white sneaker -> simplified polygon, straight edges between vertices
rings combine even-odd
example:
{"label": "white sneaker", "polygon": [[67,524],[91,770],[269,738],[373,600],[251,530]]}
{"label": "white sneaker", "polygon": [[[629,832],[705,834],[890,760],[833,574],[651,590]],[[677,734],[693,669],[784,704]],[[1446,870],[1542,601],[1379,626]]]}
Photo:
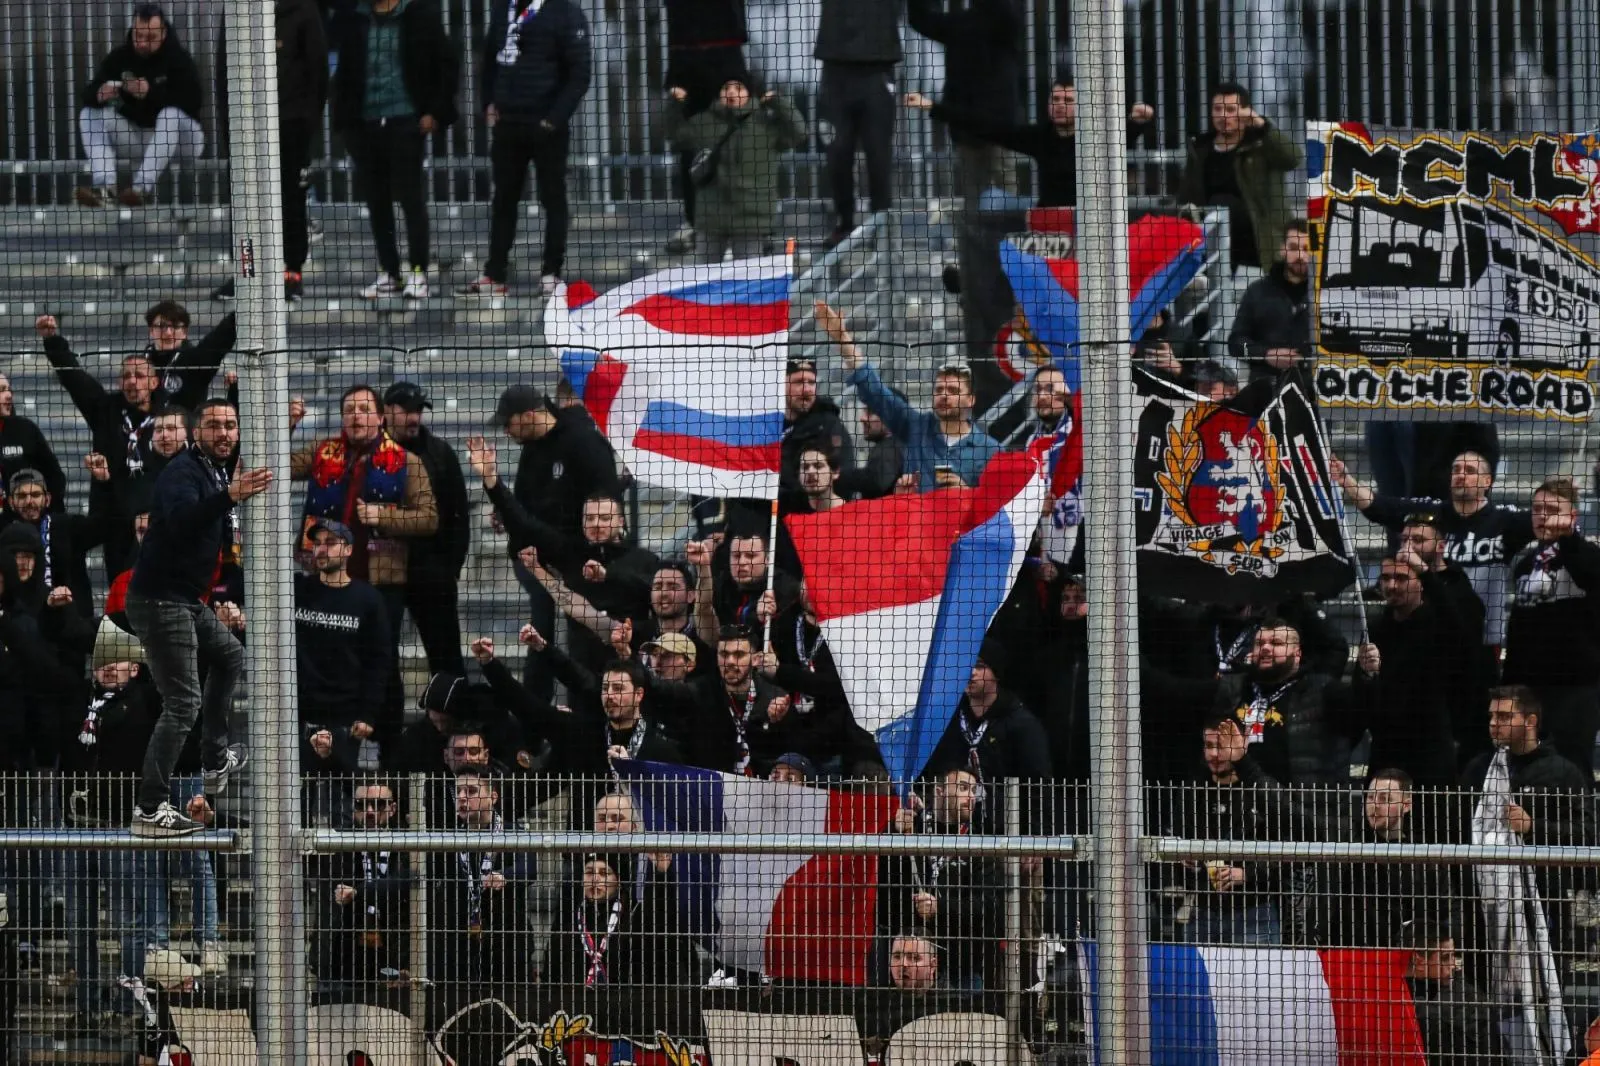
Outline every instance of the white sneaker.
{"label": "white sneaker", "polygon": [[245,768],[249,761],[249,750],[244,744],[232,744],[225,749],[223,765],[216,769],[202,769],[202,782],[203,792],[209,796],[214,796],[226,791],[232,775]]}
{"label": "white sneaker", "polygon": [[167,802],[161,802],[154,812],[146,812],[136,806],[130,827],[131,834],[136,837],[153,838],[166,838],[184,836],[198,832],[205,828],[201,822],[190,818]]}
{"label": "white sneaker", "polygon": [[541,276],[540,282],[543,295],[547,298],[554,295],[557,288],[561,283],[562,279],[558,276],[553,274],[546,274]]}
{"label": "white sneaker", "polygon": [[218,976],[225,975],[229,969],[229,953],[222,943],[215,941],[205,942],[203,947],[201,967],[204,974],[208,976]]}
{"label": "white sneaker", "polygon": [[380,273],[374,282],[361,290],[361,295],[364,299],[371,300],[385,298],[392,298],[400,295],[402,287],[399,281],[387,273]]}
{"label": "white sneaker", "polygon": [[402,294],[402,298],[417,300],[427,299],[430,295],[429,283],[425,274],[421,268],[413,268],[407,278]]}
{"label": "white sneaker", "polygon": [[676,255],[682,255],[693,251],[697,241],[697,233],[692,225],[685,221],[667,241],[664,249],[667,254]]}

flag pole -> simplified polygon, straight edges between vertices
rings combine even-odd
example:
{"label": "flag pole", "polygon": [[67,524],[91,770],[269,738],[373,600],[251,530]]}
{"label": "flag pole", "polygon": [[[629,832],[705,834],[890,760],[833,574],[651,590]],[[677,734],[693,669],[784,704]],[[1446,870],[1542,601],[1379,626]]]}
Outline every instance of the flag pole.
{"label": "flag pole", "polygon": [[[774,593],[775,583],[776,549],[779,514],[779,503],[776,490],[770,504],[769,526],[767,544],[767,570],[766,593]],[[793,237],[786,240],[785,251],[788,261],[791,286],[794,276],[796,241]],[[764,624],[764,633],[762,647],[763,652],[770,647],[773,617],[769,615]],[[786,350],[785,354],[786,364],[788,354]],[[780,480],[781,478],[781,458],[780,460]]]}

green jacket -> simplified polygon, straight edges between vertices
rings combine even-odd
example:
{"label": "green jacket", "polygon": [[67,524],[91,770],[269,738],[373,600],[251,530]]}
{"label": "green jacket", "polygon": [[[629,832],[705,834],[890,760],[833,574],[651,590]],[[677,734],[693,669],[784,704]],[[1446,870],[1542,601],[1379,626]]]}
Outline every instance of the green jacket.
{"label": "green jacket", "polygon": [[[1302,166],[1302,151],[1268,122],[1262,127],[1247,130],[1232,154],[1237,182],[1252,223],[1262,266],[1267,268],[1277,259],[1286,225],[1291,216],[1284,191],[1283,175]],[[1206,202],[1204,183],[1204,158],[1215,138],[1215,131],[1208,132],[1192,139],[1178,191],[1179,203],[1202,205]]]}
{"label": "green jacket", "polygon": [[706,231],[766,234],[772,226],[778,198],[779,153],[804,146],[807,134],[805,122],[788,101],[776,96],[772,101],[735,112],[718,101],[708,109],[686,120],[683,102],[668,98],[664,113],[665,136],[681,151],[692,154],[715,147],[735,122],[739,126],[719,152],[715,180],[698,191],[696,214],[699,228]]}

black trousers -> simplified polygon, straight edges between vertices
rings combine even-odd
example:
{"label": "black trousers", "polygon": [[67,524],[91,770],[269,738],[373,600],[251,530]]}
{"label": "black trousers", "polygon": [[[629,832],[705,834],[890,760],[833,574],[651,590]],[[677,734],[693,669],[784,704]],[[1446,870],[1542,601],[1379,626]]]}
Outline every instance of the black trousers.
{"label": "black trousers", "polygon": [[494,128],[491,149],[493,188],[490,251],[483,273],[498,282],[508,281],[508,258],[515,238],[519,206],[526,188],[527,170],[531,162],[535,173],[535,193],[545,215],[545,242],[540,271],[541,275],[560,275],[564,263],[570,222],[566,182],[569,137],[566,128],[547,131],[535,125],[501,120]]}
{"label": "black trousers", "polygon": [[285,270],[296,273],[301,272],[309,252],[306,197],[302,174],[310,162],[316,128],[315,123],[303,120],[284,120],[281,127],[280,162],[280,185],[282,202]]}
{"label": "black trousers", "polygon": [[409,574],[405,588],[404,606],[410,614],[424,648],[431,674],[449,673],[465,677],[465,667],[461,651],[461,627],[459,615],[459,595],[456,575],[436,575],[414,571]]}
{"label": "black trousers", "polygon": [[405,117],[367,122],[351,132],[348,142],[354,165],[357,186],[369,211],[371,227],[381,268],[396,279],[403,273],[396,239],[394,204],[397,200],[405,213],[409,264],[425,270],[429,260],[429,225],[424,190],[423,169],[425,138],[415,117]]}
{"label": "black trousers", "polygon": [[875,212],[889,209],[893,194],[892,146],[897,108],[891,69],[875,65],[824,63],[819,98],[819,115],[832,126],[832,138],[826,149],[828,177],[840,225],[853,226],[855,202],[854,177],[855,156],[859,148],[866,158],[870,209]]}
{"label": "black trousers", "polygon": [[[665,89],[682,88],[686,91],[685,116],[691,117],[705,111],[717,100],[722,85],[731,78],[746,76],[742,47],[734,45],[669,49]],[[679,153],[678,175],[686,222],[695,225],[695,205],[697,188],[688,176],[694,153]]]}
{"label": "black trousers", "polygon": [[1543,707],[1541,731],[1559,753],[1577,765],[1583,772],[1587,781],[1593,772],[1597,730],[1600,730],[1600,687],[1593,685],[1575,685],[1553,686],[1535,685],[1535,689]]}
{"label": "black trousers", "polygon": [[382,720],[374,724],[384,763],[387,766],[404,725],[405,696],[399,658],[400,630],[404,615],[407,589],[405,585],[376,585],[376,589],[383,604],[390,630],[391,668],[381,712]]}

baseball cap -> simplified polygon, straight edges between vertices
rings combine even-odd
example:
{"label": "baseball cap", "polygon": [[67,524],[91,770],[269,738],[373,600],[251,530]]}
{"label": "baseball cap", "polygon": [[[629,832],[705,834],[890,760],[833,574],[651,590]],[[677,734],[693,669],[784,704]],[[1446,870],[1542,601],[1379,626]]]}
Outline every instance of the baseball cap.
{"label": "baseball cap", "polygon": [[786,374],[793,374],[797,372],[808,371],[815,373],[817,369],[817,360],[807,357],[797,357],[787,359]]}
{"label": "baseball cap", "polygon": [[530,385],[513,385],[503,391],[498,401],[493,418],[494,423],[504,426],[515,414],[550,408],[550,401],[540,389]]}
{"label": "baseball cap", "polygon": [[809,780],[816,777],[817,771],[813,762],[803,754],[795,752],[789,752],[781,755],[775,760],[774,765],[782,765],[787,766],[799,772]]}
{"label": "baseball cap", "polygon": [[697,649],[693,639],[684,634],[671,632],[661,634],[643,645],[641,651],[657,651],[682,655],[692,664],[697,659]]}
{"label": "baseball cap", "polygon": [[22,486],[36,484],[47,489],[48,485],[43,473],[32,467],[19,470],[11,477],[8,487],[10,493],[15,494]]}
{"label": "baseball cap", "polygon": [[325,530],[342,540],[347,544],[354,544],[353,532],[343,523],[334,519],[324,518],[317,518],[312,521],[306,531],[308,537],[313,536],[320,530]]}
{"label": "baseball cap", "polygon": [[408,412],[418,412],[424,409],[432,410],[433,406],[420,386],[411,382],[402,381],[393,383],[385,392],[383,398],[383,406],[397,406]]}

